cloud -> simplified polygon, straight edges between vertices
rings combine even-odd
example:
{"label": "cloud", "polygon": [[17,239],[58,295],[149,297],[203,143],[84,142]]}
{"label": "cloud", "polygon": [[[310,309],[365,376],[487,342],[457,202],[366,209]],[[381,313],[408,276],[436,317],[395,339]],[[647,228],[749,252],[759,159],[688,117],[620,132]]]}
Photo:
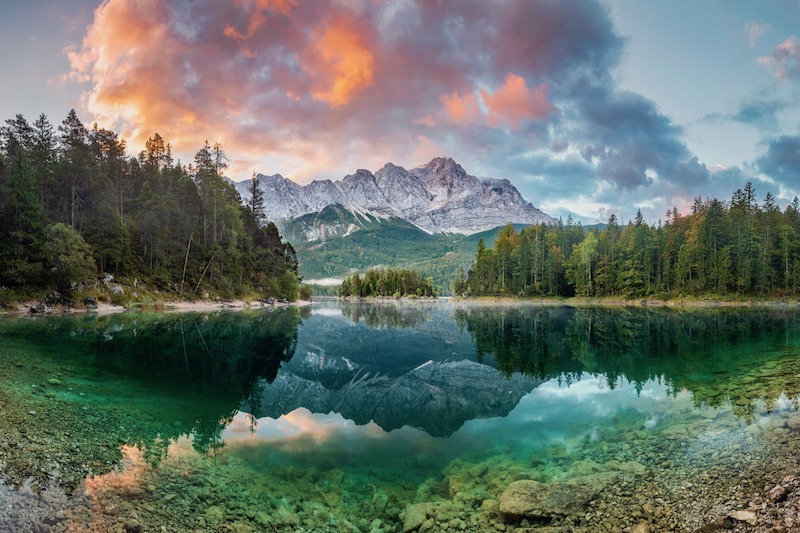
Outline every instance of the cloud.
{"label": "cloud", "polygon": [[742,103],[736,113],[728,114],[712,114],[706,116],[702,119],[714,123],[726,120],[753,126],[765,131],[775,131],[778,127],[778,113],[790,107],[789,102],[778,100],[763,100],[758,99]]}
{"label": "cloud", "polygon": [[476,96],[473,94],[467,94],[463,97],[455,92],[448,95],[443,95],[441,99],[445,109],[445,119],[457,124],[464,124],[477,123],[482,120],[481,112],[478,105]]}
{"label": "cloud", "polygon": [[233,4],[245,13],[249,13],[249,17],[247,17],[247,31],[241,32],[232,25],[226,25],[224,32],[225,35],[241,41],[251,38],[259,28],[268,21],[268,12],[284,14],[289,12],[292,7],[296,6],[296,1],[292,0],[234,0]]}
{"label": "cloud", "polygon": [[507,126],[513,130],[518,130],[522,121],[527,120],[544,120],[556,109],[548,100],[549,85],[543,83],[531,90],[527,86],[524,78],[510,72],[506,77],[504,85],[493,93],[489,93],[482,88],[480,93],[488,110],[488,125],[494,127]]}
{"label": "cloud", "polygon": [[769,142],[767,152],[757,160],[758,169],[763,173],[787,188],[795,190],[800,189],[800,136],[782,136]]}
{"label": "cloud", "polygon": [[757,41],[770,27],[768,24],[760,24],[754,21],[748,21],[745,26],[745,31],[747,36],[749,47],[754,47]]}
{"label": "cloud", "polygon": [[364,44],[362,35],[354,28],[350,28],[345,24],[335,23],[316,30],[322,35],[315,41],[312,50],[306,57],[304,68],[314,80],[312,93],[313,99],[326,101],[332,106],[340,106],[348,103],[359,89],[371,87],[374,85],[373,76],[373,56]]}
{"label": "cloud", "polygon": [[775,78],[782,81],[800,78],[800,43],[795,36],[788,38],[774,49],[770,55],[757,58],[758,62],[770,70]]}
{"label": "cloud", "polygon": [[484,124],[493,128],[506,127],[515,132],[519,131],[523,122],[531,120],[545,121],[549,115],[557,110],[548,100],[549,86],[544,82],[532,90],[527,87],[524,77],[509,72],[501,86],[492,93],[483,88],[479,89],[480,101],[473,91],[462,96],[455,92],[440,97],[444,108],[442,120],[450,123],[463,125],[472,124]]}
{"label": "cloud", "polygon": [[659,112],[655,103],[636,93],[625,91],[611,91],[602,86],[586,92],[578,99],[579,111],[584,120],[577,122],[571,137],[584,139],[583,155],[588,161],[596,165],[599,176],[613,183],[620,189],[631,189],[652,184],[653,180],[647,173],[652,171],[663,179],[682,184],[698,184],[707,180],[708,174],[691,161],[693,157],[681,139],[682,130],[667,117]]}
{"label": "cloud", "polygon": [[[597,188],[650,196],[649,188],[707,180],[707,170],[683,144],[683,132],[645,96],[619,90],[613,74],[621,59],[626,41],[615,32],[607,7],[598,0],[509,0],[497,3],[480,0],[388,0],[381,2],[362,0],[105,0],[97,9],[81,44],[65,50],[72,68],[67,78],[86,85],[83,101],[90,120],[121,132],[134,150],[156,131],[172,144],[176,155],[191,158],[205,139],[221,141],[236,166],[230,170],[234,178],[249,177],[253,168],[267,174],[280,173],[299,180],[326,177],[340,178],[349,168],[380,168],[387,160],[408,167],[423,163],[425,154],[451,155],[474,174],[520,180],[536,171],[525,154],[558,159],[570,154],[572,190]],[[552,200],[568,202],[569,189],[551,190]],[[555,162],[548,171],[564,167]]]}

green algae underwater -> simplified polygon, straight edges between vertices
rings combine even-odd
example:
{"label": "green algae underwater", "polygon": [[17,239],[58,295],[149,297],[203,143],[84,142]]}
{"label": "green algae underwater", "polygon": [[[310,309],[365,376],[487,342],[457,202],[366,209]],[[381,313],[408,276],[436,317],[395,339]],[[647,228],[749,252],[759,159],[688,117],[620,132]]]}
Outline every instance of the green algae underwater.
{"label": "green algae underwater", "polygon": [[[697,530],[721,513],[747,503],[763,486],[796,471],[800,423],[797,412],[800,375],[800,315],[791,311],[692,310],[622,308],[494,307],[432,302],[416,304],[324,302],[309,308],[265,309],[203,314],[127,313],[118,315],[0,316],[0,531],[362,531],[562,531]],[[509,513],[512,483],[526,481],[528,508]]]}

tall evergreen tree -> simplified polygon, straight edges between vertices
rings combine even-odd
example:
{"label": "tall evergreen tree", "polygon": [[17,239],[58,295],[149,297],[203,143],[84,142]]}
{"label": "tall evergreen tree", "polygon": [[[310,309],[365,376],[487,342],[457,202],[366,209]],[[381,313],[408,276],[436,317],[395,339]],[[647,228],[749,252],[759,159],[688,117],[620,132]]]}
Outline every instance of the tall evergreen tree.
{"label": "tall evergreen tree", "polygon": [[267,217],[264,210],[264,192],[260,189],[257,177],[255,171],[254,171],[248,187],[248,191],[250,196],[248,200],[248,205],[253,215],[259,223]]}

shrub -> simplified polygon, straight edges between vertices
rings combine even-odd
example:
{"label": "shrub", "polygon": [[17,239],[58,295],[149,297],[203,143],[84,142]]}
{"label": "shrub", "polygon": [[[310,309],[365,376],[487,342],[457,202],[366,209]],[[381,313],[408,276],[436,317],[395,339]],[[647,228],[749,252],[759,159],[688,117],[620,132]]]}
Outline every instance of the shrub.
{"label": "shrub", "polygon": [[313,294],[313,290],[311,286],[305,284],[300,286],[298,293],[299,300],[310,301]]}

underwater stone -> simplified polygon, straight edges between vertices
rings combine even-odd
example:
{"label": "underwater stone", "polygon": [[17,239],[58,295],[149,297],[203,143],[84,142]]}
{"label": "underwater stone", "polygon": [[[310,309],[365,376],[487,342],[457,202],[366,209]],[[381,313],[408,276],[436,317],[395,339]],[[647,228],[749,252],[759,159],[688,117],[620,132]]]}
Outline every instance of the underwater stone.
{"label": "underwater stone", "polygon": [[216,520],[222,520],[224,517],[224,511],[221,507],[217,506],[212,506],[207,508],[205,512],[206,517]]}
{"label": "underwater stone", "polygon": [[728,515],[731,519],[732,518],[737,521],[746,522],[751,525],[756,525],[756,516],[754,512],[749,510],[743,510],[734,512]]}
{"label": "underwater stone", "polygon": [[403,525],[405,532],[415,531],[421,527],[428,517],[429,511],[429,505],[426,503],[418,503],[407,506]]}
{"label": "underwater stone", "polygon": [[789,417],[787,421],[787,425],[791,430],[796,431],[800,431],[800,415],[793,415]]}
{"label": "underwater stone", "polygon": [[781,485],[776,485],[768,494],[769,500],[774,503],[780,502],[786,500],[788,493],[787,489]]}
{"label": "underwater stone", "polygon": [[508,515],[532,517],[552,517],[560,515],[574,515],[583,512],[587,504],[597,497],[597,492],[572,483],[557,482],[545,484],[532,480],[521,480],[513,482],[500,498],[500,511]]}
{"label": "underwater stone", "polygon": [[280,522],[284,525],[291,526],[296,527],[294,526],[299,526],[301,521],[299,516],[297,513],[291,512]]}

